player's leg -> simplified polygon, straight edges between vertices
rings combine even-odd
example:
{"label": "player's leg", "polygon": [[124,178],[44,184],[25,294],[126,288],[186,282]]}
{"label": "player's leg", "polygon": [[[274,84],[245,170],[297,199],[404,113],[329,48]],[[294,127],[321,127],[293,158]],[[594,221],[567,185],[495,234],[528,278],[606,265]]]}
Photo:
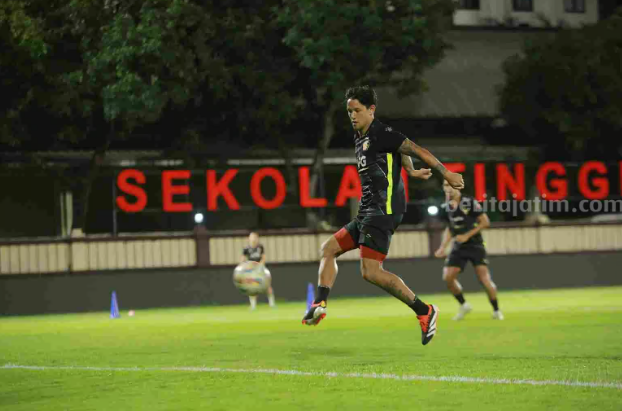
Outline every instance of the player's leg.
{"label": "player's leg", "polygon": [[328,296],[337,276],[338,270],[336,259],[342,254],[357,247],[355,240],[359,234],[357,220],[353,220],[323,243],[320,250],[320,264],[318,276],[318,286],[315,300],[311,307],[302,319],[302,323],[308,325],[317,325],[326,315],[326,309]]}
{"label": "player's leg", "polygon": [[[367,281],[377,286],[409,306],[416,298],[415,293],[407,286],[401,278],[383,268],[382,261],[387,256],[363,246],[361,248],[361,273],[363,278]],[[427,312],[427,305],[426,309],[423,313]]]}
{"label": "player's leg", "polygon": [[458,275],[463,271],[466,261],[462,259],[458,250],[453,250],[450,254],[443,269],[443,279],[446,283],[449,290],[459,303],[460,305],[458,313],[452,318],[455,320],[461,320],[472,310],[472,306],[465,300],[461,285],[457,279]]}
{"label": "player's leg", "polygon": [[253,296],[249,296],[250,308],[251,310],[255,310],[257,305],[257,296],[255,295]]}
{"label": "player's leg", "polygon": [[361,229],[361,272],[364,279],[389,293],[407,305],[417,314],[422,330],[422,342],[425,346],[435,335],[438,310],[436,306],[426,304],[416,296],[414,292],[408,287],[400,277],[384,269],[382,263],[387,256],[390,245],[392,234],[401,221],[401,216],[379,216],[367,219]]}
{"label": "player's leg", "polygon": [[[272,286],[273,285],[270,285],[267,290],[266,291],[270,307],[275,307],[275,299],[274,290]],[[266,276],[270,279],[270,284],[273,284],[272,283],[271,273],[266,269],[265,272]]]}
{"label": "player's leg", "polygon": [[425,345],[432,339],[436,332],[436,325],[438,312],[438,308],[433,305],[428,305],[418,298],[415,294],[404,282],[400,277],[384,269],[382,265],[382,261],[386,256],[365,246],[361,246],[361,272],[364,279],[369,282],[381,288],[407,305],[416,313],[419,320],[422,331],[422,344]]}
{"label": "player's leg", "polygon": [[275,307],[275,300],[274,291],[272,286],[270,286],[267,291],[267,294],[270,308],[271,307]]}
{"label": "player's leg", "polygon": [[320,252],[320,265],[318,273],[318,286],[330,289],[333,286],[337,276],[338,270],[337,261],[337,257],[343,253],[341,246],[336,236],[349,236],[345,230],[346,229],[341,229],[338,233],[332,236],[321,245]]}
{"label": "player's leg", "polygon": [[464,298],[462,294],[463,289],[457,278],[462,270],[459,266],[445,266],[443,269],[443,275],[442,277],[446,284],[449,290],[452,294],[457,299],[460,304],[464,303]]}
{"label": "player's leg", "polygon": [[475,271],[479,281],[483,286],[488,294],[489,300],[493,308],[493,319],[497,319],[501,320],[505,319],[502,313],[499,309],[499,306],[497,294],[497,289],[496,285],[492,280],[489,269],[487,264],[479,264],[475,266]]}

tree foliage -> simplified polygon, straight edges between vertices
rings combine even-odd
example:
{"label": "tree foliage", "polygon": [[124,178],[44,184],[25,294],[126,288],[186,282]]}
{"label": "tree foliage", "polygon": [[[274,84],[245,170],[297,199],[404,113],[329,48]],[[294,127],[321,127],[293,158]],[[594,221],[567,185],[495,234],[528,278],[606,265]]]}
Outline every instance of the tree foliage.
{"label": "tree foliage", "polygon": [[30,12],[33,7],[33,1],[8,0],[0,3],[0,61],[0,88],[2,95],[0,102],[0,142],[12,146],[19,145],[21,137],[26,133],[27,125],[22,117],[23,113],[33,107],[43,105],[46,100],[44,91],[48,82],[46,78],[44,62],[49,50],[45,37],[45,30],[42,19],[37,16],[31,16]]}
{"label": "tree foliage", "polygon": [[619,134],[622,129],[622,43],[622,12],[595,25],[573,30],[564,30],[551,37],[543,38],[525,46],[522,54],[511,57],[504,64],[506,82],[499,91],[500,110],[510,123],[519,126],[532,141],[544,145],[547,157],[562,157],[567,151],[574,158],[596,156],[601,158],[616,157],[619,144]]}
{"label": "tree foliage", "polygon": [[0,6],[0,38],[5,46],[0,50],[3,100],[0,104],[0,142],[39,148],[75,148],[95,150],[83,196],[87,198],[97,167],[108,148],[122,140],[138,142],[145,148],[156,146],[226,155],[245,146],[278,148],[287,160],[292,147],[305,145],[317,148],[315,178],[334,134],[347,124],[335,120],[346,88],[358,84],[397,87],[401,94],[417,93],[425,88],[421,74],[440,60],[449,46],[443,36],[451,23],[453,0],[357,0],[349,3],[332,0],[275,0],[257,1],[216,0],[209,2],[186,0],[5,0]]}
{"label": "tree foliage", "polygon": [[283,5],[278,11],[278,21],[286,31],[283,41],[293,49],[301,67],[311,70],[311,86],[318,91],[318,104],[326,104],[343,96],[343,88],[353,84],[366,83],[377,85],[392,85],[405,95],[419,91],[425,87],[420,74],[440,61],[449,45],[444,38],[445,31],[449,26],[453,12],[453,2],[448,0],[394,0],[388,1],[362,0],[346,3],[335,0],[285,0]]}
{"label": "tree foliage", "polygon": [[[283,41],[292,49],[301,69],[308,70],[310,74],[306,84],[307,110],[317,115],[316,126],[311,132],[319,136],[310,185],[313,196],[318,186],[317,181],[322,169],[324,155],[338,129],[335,116],[344,103],[343,94],[348,87],[364,84],[395,87],[402,96],[425,90],[422,72],[438,63],[450,46],[444,36],[451,23],[454,7],[452,0],[392,0],[388,1],[360,0],[345,3],[337,0],[283,0],[283,5],[276,10],[277,19],[284,32]],[[309,225],[315,225],[314,218],[309,209]]]}

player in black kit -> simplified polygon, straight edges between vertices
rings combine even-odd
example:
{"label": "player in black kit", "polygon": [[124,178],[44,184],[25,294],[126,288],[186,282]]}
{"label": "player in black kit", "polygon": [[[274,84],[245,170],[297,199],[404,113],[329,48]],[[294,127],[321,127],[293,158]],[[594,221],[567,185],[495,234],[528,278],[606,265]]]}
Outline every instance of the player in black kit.
{"label": "player in black kit", "polygon": [[441,174],[454,188],[463,189],[462,175],[448,171],[428,150],[419,146],[397,131],[374,118],[377,102],[376,92],[367,86],[350,88],[346,93],[348,115],[355,132],[354,141],[358,172],[361,181],[362,193],[357,217],[332,236],[322,244],[318,289],[315,302],[302,319],[303,324],[316,325],[326,316],[328,296],[337,276],[336,258],[349,250],[360,248],[362,277],[367,281],[383,289],[406,304],[417,314],[422,332],[422,344],[426,345],[437,332],[438,307],[422,302],[405,284],[401,278],[383,268],[382,263],[388,253],[392,236],[400,224],[406,209],[405,189],[401,176],[402,165],[411,177],[429,179],[432,173],[431,169],[414,170],[411,156],[417,156]]}
{"label": "player in black kit", "polygon": [[[257,233],[253,232],[249,236],[249,245],[244,248],[241,261],[243,262],[248,261],[255,261],[265,266],[266,257],[263,245],[259,243],[259,237]],[[275,300],[273,288],[270,286],[267,291],[268,298],[270,307],[275,307]],[[251,306],[251,310],[255,310],[257,303],[257,295],[249,296],[249,301]]]}
{"label": "player in black kit", "polygon": [[[441,258],[447,257],[443,271],[443,278],[452,294],[460,304],[459,312],[455,315],[454,320],[460,320],[473,309],[464,297],[461,284],[457,281],[457,277],[469,261],[473,264],[479,282],[484,286],[493,309],[493,319],[503,320],[504,316],[499,309],[496,286],[492,280],[490,274],[485,246],[481,231],[490,226],[489,219],[479,203],[475,199],[465,196],[444,181],[443,186],[447,202],[443,205],[443,215],[448,224],[444,232],[442,243],[434,256]],[[448,257],[444,252],[453,238],[453,246]]]}

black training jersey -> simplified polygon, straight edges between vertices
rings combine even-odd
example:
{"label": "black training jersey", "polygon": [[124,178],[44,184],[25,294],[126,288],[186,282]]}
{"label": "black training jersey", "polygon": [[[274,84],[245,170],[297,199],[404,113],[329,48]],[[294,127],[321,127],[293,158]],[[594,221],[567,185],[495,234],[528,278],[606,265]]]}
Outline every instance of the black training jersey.
{"label": "black training jersey", "polygon": [[[457,206],[453,206],[448,203],[443,204],[443,217],[448,223],[451,234],[455,236],[466,233],[478,225],[477,218],[484,213],[481,206],[475,199],[463,195],[459,201]],[[460,247],[466,245],[483,245],[483,238],[480,231],[473,236],[465,243],[459,243],[455,242],[454,247]]]}
{"label": "black training jersey", "polygon": [[246,246],[243,251],[243,255],[250,261],[252,261],[259,262],[264,254],[264,249],[263,245],[259,244],[258,243],[257,247]]}
{"label": "black training jersey", "polygon": [[401,176],[402,165],[401,155],[397,150],[406,138],[405,136],[377,120],[373,121],[368,131],[363,137],[356,133],[354,138],[358,172],[362,188],[362,196],[359,208],[359,215],[364,216],[399,214],[406,212],[406,201],[404,185]]}

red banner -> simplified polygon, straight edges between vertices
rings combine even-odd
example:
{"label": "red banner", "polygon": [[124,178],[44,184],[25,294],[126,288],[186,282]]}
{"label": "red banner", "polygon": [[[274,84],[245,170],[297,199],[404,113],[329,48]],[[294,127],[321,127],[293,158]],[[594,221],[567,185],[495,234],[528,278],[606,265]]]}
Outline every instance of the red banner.
{"label": "red banner", "polygon": [[[554,201],[568,198],[570,187],[574,187],[582,197],[592,200],[604,199],[611,195],[612,184],[609,178],[610,171],[605,163],[598,161],[589,161],[579,165],[575,182],[569,175],[568,168],[561,162],[547,162],[540,165],[536,170],[533,181],[542,199]],[[486,172],[494,173],[495,197],[499,200],[515,199],[524,200],[527,192],[525,163],[508,164],[504,163],[490,164],[476,163],[471,170],[463,163],[447,163],[447,168],[455,172],[463,173],[468,183],[472,183],[476,199],[482,201],[488,199]],[[276,209],[285,202],[287,190],[286,181],[281,171],[275,168],[265,167],[256,170],[252,176],[248,189],[254,204],[263,209]],[[117,186],[121,194],[115,199],[118,208],[128,213],[135,213],[144,210],[148,202],[148,195],[144,188],[147,178],[141,170],[127,169],[120,172],[117,177]],[[175,200],[174,196],[189,195],[191,189],[188,183],[192,173],[188,170],[169,170],[161,172],[162,209],[166,212],[188,212],[193,210],[193,203]],[[217,210],[219,197],[223,200],[228,210],[240,210],[240,204],[230,186],[238,173],[239,169],[229,169],[223,172],[212,170],[206,171],[207,211]],[[340,182],[333,205],[341,207],[346,206],[350,198],[361,198],[361,186],[356,167],[352,165],[347,165],[342,168]],[[304,208],[314,207],[321,208],[329,205],[327,198],[310,196],[310,171],[308,167],[300,167],[298,171],[299,205]],[[274,194],[269,197],[262,191],[263,181],[275,187]],[[619,174],[618,194],[622,195],[622,161],[618,162]],[[403,169],[402,175],[408,196],[408,180]]]}

